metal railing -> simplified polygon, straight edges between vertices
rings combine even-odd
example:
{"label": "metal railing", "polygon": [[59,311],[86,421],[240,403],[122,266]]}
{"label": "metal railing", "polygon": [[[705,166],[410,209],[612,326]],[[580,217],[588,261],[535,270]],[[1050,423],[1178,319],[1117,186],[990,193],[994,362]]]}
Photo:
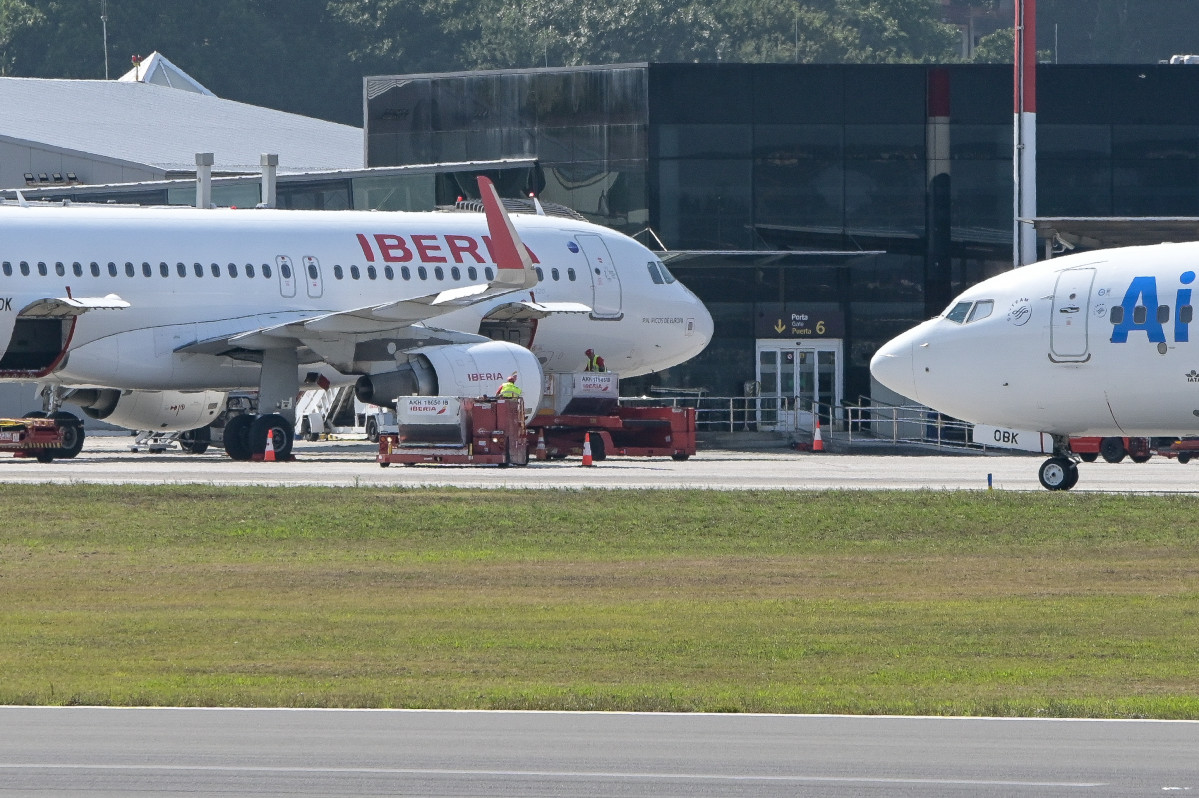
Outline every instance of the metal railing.
{"label": "metal railing", "polygon": [[972,442],[972,424],[948,417],[922,405],[886,405],[861,397],[858,404],[832,404],[766,397],[680,395],[663,397],[621,397],[620,403],[627,406],[690,407],[696,410],[697,430],[729,433],[765,431],[788,434],[800,439],[811,439],[818,416],[824,434],[842,433],[849,444],[912,444],[946,448],[986,450],[986,446]]}

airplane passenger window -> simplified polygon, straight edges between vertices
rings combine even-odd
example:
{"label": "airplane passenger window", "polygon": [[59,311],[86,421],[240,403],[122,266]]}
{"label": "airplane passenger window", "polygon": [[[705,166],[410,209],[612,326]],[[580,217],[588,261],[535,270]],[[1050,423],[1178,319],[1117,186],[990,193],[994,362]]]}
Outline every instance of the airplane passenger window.
{"label": "airplane passenger window", "polygon": [[211,275],[215,278],[220,277],[220,268],[219,264],[214,263],[210,264]]}
{"label": "airplane passenger window", "polygon": [[385,265],[384,270],[384,274],[387,280],[391,281],[394,280],[395,274],[394,269],[389,265]]}
{"label": "airplane passenger window", "polygon": [[367,270],[367,275],[370,280],[373,280],[377,279],[377,268],[373,265],[368,265]]}
{"label": "airplane passenger window", "polygon": [[1162,324],[1169,322],[1170,313],[1170,309],[1168,305],[1160,305],[1157,309],[1157,323]]}
{"label": "airplane passenger window", "polygon": [[30,268],[28,263],[24,261],[20,261],[20,269],[22,276],[29,276],[30,272]]}
{"label": "airplane passenger window", "polygon": [[664,279],[658,269],[657,262],[651,260],[647,265],[652,281],[656,284],[664,284]]}
{"label": "airplane passenger window", "polygon": [[134,277],[136,270],[132,262],[125,262],[125,272],[128,277]]}
{"label": "airplane passenger window", "polygon": [[469,266],[467,270],[467,275],[469,280],[473,282],[477,281],[478,277],[478,273],[477,268],[473,266]]}
{"label": "airplane passenger window", "polygon": [[235,278],[238,276],[237,265],[231,262],[228,266],[228,273],[231,278]]}
{"label": "airplane passenger window", "polygon": [[1135,325],[1144,325],[1147,320],[1147,309],[1144,305],[1139,305],[1134,308],[1133,317]]}
{"label": "airplane passenger window", "polygon": [[92,276],[96,277],[100,276],[100,268],[99,264],[95,262],[90,262],[90,269]]}
{"label": "airplane passenger window", "polygon": [[574,282],[572,281],[576,281],[576,273],[574,267],[568,267],[567,272],[568,280]]}
{"label": "airplane passenger window", "polygon": [[64,264],[60,262],[56,262],[55,266],[56,274],[61,277],[65,275],[65,269]]}
{"label": "airplane passenger window", "polygon": [[428,274],[426,269],[423,265],[417,268],[417,273],[418,277],[422,280],[428,280]]}
{"label": "airplane passenger window", "polygon": [[553,281],[559,281],[560,277],[560,273],[558,267],[551,268],[551,277]]}
{"label": "airplane passenger window", "polygon": [[339,264],[335,264],[333,268],[334,278],[341,281],[344,277],[344,272],[343,267]]}
{"label": "airplane passenger window", "polygon": [[445,278],[444,274],[444,270],[439,266],[434,267],[434,272],[435,276],[438,281],[443,281]]}
{"label": "airplane passenger window", "polygon": [[176,270],[179,277],[183,278],[187,276],[187,272],[186,265],[179,261],[176,265]]}
{"label": "airplane passenger window", "polygon": [[1178,308],[1178,320],[1183,324],[1189,324],[1192,322],[1193,314],[1193,307],[1190,305],[1183,305]]}
{"label": "airplane passenger window", "polygon": [[4,261],[2,265],[3,274],[6,276],[12,276],[12,266],[10,262]]}
{"label": "airplane passenger window", "polygon": [[255,275],[255,269],[253,264],[245,264],[245,273],[248,278],[253,278]]}
{"label": "airplane passenger window", "polygon": [[83,269],[82,264],[78,262],[74,262],[72,265],[73,274],[77,277],[81,277],[83,274]]}
{"label": "airplane passenger window", "polygon": [[38,272],[40,276],[46,276],[48,272],[46,264],[43,262],[38,262]]}
{"label": "airplane passenger window", "polygon": [[307,270],[309,278],[314,281],[318,279],[319,274],[317,268],[312,262],[307,265]]}
{"label": "airplane passenger window", "polygon": [[292,271],[290,265],[285,262],[280,265],[280,269],[281,277],[286,280],[290,280],[292,277]]}
{"label": "airplane passenger window", "polygon": [[271,268],[269,264],[262,264],[262,273],[263,277],[268,279],[272,277],[272,272]]}
{"label": "airplane passenger window", "polygon": [[671,284],[677,281],[673,275],[667,268],[665,264],[660,261],[657,264],[667,284]]}
{"label": "airplane passenger window", "polygon": [[537,274],[539,281],[544,281],[544,273],[541,267],[534,267]]}
{"label": "airplane passenger window", "polygon": [[1110,314],[1110,320],[1113,325],[1118,325],[1122,323],[1124,318],[1124,309],[1122,305],[1117,305],[1112,307]]}
{"label": "airplane passenger window", "polygon": [[411,274],[410,269],[406,266],[401,266],[401,273],[402,279],[407,280],[411,279]]}
{"label": "airplane passenger window", "polygon": [[204,272],[202,264],[198,263],[193,263],[194,273],[196,277],[201,278],[204,276]]}
{"label": "airplane passenger window", "polygon": [[456,266],[451,268],[451,276],[454,281],[460,281],[461,277],[460,269]]}
{"label": "airplane passenger window", "polygon": [[356,265],[351,265],[350,270],[350,274],[352,279],[356,280],[360,279],[360,268]]}
{"label": "airplane passenger window", "polygon": [[110,262],[106,265],[110,276],[115,277],[117,276],[118,272],[117,266],[114,262]]}
{"label": "airplane passenger window", "polygon": [[990,316],[993,312],[994,302],[991,300],[982,300],[975,303],[973,311],[970,314],[967,323],[970,323],[984,319]]}
{"label": "airplane passenger window", "polygon": [[945,317],[949,321],[960,324],[964,322],[972,306],[972,302],[967,301],[965,302],[959,302],[946,312]]}
{"label": "airplane passenger window", "polygon": [[152,269],[151,265],[147,262],[142,262],[142,268],[143,276],[148,277],[152,276]]}
{"label": "airplane passenger window", "polygon": [[170,269],[169,265],[165,262],[160,262],[160,273],[163,278],[166,278],[170,276]]}

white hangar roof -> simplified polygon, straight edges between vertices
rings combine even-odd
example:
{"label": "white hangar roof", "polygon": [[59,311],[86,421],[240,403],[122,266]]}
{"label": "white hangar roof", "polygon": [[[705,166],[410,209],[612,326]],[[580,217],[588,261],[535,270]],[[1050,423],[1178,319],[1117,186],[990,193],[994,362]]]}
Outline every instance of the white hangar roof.
{"label": "white hangar roof", "polygon": [[257,172],[262,153],[279,154],[279,173],[362,168],[365,160],[362,129],[218,98],[157,53],[143,61],[141,75],[112,81],[0,77],[0,143],[29,147],[38,152],[139,167],[167,176],[171,173],[194,172],[196,152],[214,152],[214,172]]}

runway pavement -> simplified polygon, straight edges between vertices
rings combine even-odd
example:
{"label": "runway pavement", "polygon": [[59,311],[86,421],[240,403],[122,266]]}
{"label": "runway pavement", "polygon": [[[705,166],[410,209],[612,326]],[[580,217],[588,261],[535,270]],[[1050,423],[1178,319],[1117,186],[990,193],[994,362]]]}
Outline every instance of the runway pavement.
{"label": "runway pavement", "polygon": [[[987,490],[989,478],[995,490],[1042,491],[1036,475],[1042,456],[951,455],[883,456],[866,451],[853,454],[814,454],[782,449],[749,452],[703,450],[691,460],[610,458],[590,468],[581,468],[579,459],[531,463],[527,467],[405,466],[380,467],[374,460],[375,447],[363,441],[297,442],[294,461],[285,463],[233,462],[216,448],[203,455],[187,455],[176,449],[159,454],[129,451],[134,439],[127,436],[92,436],[77,459],[41,464],[31,459],[11,459],[0,453],[0,483],[188,483],[240,485],[421,486],[552,488],[692,488],[802,490],[808,489]],[[1146,464],[1082,464],[1077,491],[1134,492],[1193,492],[1199,489],[1199,461],[1186,465],[1157,456]]]}
{"label": "runway pavement", "polygon": [[44,708],[0,708],[0,795],[234,795],[675,796],[1130,796],[1199,791],[1199,723],[807,716],[593,713]]}

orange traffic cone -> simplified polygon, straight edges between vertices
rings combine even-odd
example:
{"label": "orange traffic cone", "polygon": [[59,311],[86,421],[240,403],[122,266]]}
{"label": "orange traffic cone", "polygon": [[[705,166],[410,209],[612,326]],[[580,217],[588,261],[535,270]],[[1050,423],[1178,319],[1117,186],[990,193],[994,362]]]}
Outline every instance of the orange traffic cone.
{"label": "orange traffic cone", "polygon": [[537,442],[535,450],[535,458],[538,460],[546,460],[548,456],[547,450],[545,444],[543,431],[539,430]]}
{"label": "orange traffic cone", "polygon": [[263,459],[264,462],[276,462],[276,456],[273,438],[273,428],[268,428]]}
{"label": "orange traffic cone", "polygon": [[824,452],[824,447],[821,434],[821,427],[818,415],[815,419],[815,425],[812,449],[813,452]]}
{"label": "orange traffic cone", "polygon": [[585,438],[583,448],[582,466],[589,467],[593,465],[593,460],[590,442],[589,432],[585,434]]}

